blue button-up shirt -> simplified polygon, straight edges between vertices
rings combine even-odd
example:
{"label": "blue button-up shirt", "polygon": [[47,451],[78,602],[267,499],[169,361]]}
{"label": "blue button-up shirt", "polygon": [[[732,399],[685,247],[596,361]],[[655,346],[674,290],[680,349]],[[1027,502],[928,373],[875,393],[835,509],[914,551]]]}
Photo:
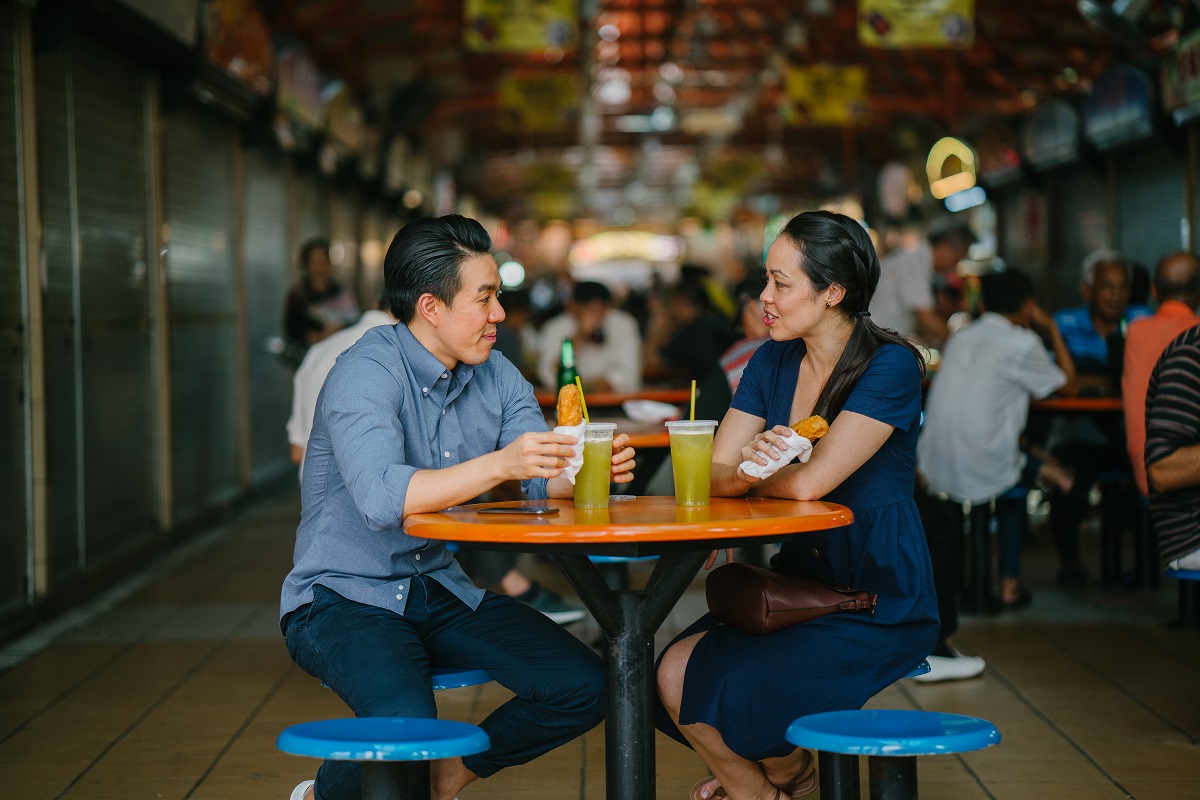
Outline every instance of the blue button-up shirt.
{"label": "blue button-up shirt", "polygon": [[[1071,355],[1076,368],[1080,373],[1089,374],[1095,373],[1108,374],[1108,342],[1095,328],[1092,322],[1089,308],[1084,306],[1058,310],[1053,316],[1068,351]],[[1126,323],[1150,314],[1150,310],[1144,306],[1132,305],[1127,308],[1123,320]]]}
{"label": "blue button-up shirt", "polygon": [[[406,492],[415,471],[448,467],[501,449],[526,432],[548,430],[530,385],[505,357],[494,351],[486,363],[473,367],[461,363],[448,370],[416,339],[405,324],[374,327],[337,359],[319,396],[305,458],[302,485],[302,513],[294,551],[294,566],[282,586],[280,617],[313,600],[312,587],[318,583],[356,602],[404,613],[413,575],[428,574],[474,609],[483,597],[441,541],[411,537],[402,530]],[[534,479],[521,486],[533,498],[546,498],[546,479]]]}

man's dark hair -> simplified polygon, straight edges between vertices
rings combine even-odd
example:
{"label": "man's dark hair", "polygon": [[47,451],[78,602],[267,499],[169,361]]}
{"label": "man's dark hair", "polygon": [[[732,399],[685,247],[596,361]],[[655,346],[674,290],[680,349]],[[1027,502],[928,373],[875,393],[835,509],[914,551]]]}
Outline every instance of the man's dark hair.
{"label": "man's dark hair", "polygon": [[490,237],[480,223],[473,219],[454,214],[436,218],[422,218],[409,223],[398,231],[389,246],[384,261],[385,292],[393,315],[406,324],[415,317],[417,300],[425,293],[429,293],[449,306],[461,287],[461,263],[469,258],[490,253],[492,243]]}
{"label": "man's dark hair", "polygon": [[739,310],[749,301],[758,299],[766,285],[766,273],[759,268],[751,271],[733,287],[734,298]]}
{"label": "man's dark hair", "polygon": [[928,235],[928,240],[931,245],[937,245],[944,242],[964,248],[968,248],[977,241],[975,236],[968,226],[962,223],[952,223],[940,226],[935,226]]}
{"label": "man's dark hair", "polygon": [[[1192,306],[1200,294],[1200,260],[1193,254],[1180,251],[1167,254],[1160,259],[1155,267],[1154,286],[1159,304],[1168,300],[1176,300]],[[1190,260],[1193,266],[1189,278],[1181,281],[1171,279],[1179,277],[1176,271],[1163,269],[1166,262],[1177,260]]]}
{"label": "man's dark hair", "polygon": [[593,281],[583,281],[575,284],[572,291],[572,300],[578,304],[585,304],[596,301],[601,301],[607,303],[611,300],[612,294],[608,287],[601,283]]}
{"label": "man's dark hair", "polygon": [[985,310],[999,314],[1013,314],[1019,311],[1033,293],[1032,281],[1026,273],[1016,268],[1009,268],[1004,271],[986,274],[980,278],[980,286]]}
{"label": "man's dark hair", "polygon": [[302,270],[307,270],[308,263],[310,254],[315,250],[323,251],[328,258],[329,255],[330,245],[328,240],[324,238],[313,238],[303,243],[300,250],[300,266]]}

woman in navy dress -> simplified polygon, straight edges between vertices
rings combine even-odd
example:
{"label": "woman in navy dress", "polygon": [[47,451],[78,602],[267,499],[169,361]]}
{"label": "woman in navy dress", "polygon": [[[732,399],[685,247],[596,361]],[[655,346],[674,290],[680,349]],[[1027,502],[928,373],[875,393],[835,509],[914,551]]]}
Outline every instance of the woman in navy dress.
{"label": "woman in navy dress", "polygon": [[[854,524],[817,534],[800,534],[773,558],[773,566],[877,593],[878,605],[874,615],[835,614],[764,636],[748,635],[704,616],[681,633],[661,655],[657,671],[660,729],[698,752],[713,773],[693,787],[692,800],[727,797],[737,800],[786,800],[810,793],[816,788],[815,758],[785,741],[786,727],[797,717],[818,712],[860,708],[869,698],[914,668],[934,646],[939,627],[928,549],[913,497],[923,361],[918,351],[903,338],[870,322],[868,308],[881,273],[877,255],[863,227],[846,216],[820,211],[797,214],[774,241],[767,256],[768,285],[761,295],[771,338],[754,355],[715,437],[712,473],[713,496],[757,495],[802,500],[824,499],[846,505],[854,512]],[[807,464],[789,464],[764,481],[746,476],[738,466],[743,460],[777,458],[786,425],[816,413],[833,422]]]}

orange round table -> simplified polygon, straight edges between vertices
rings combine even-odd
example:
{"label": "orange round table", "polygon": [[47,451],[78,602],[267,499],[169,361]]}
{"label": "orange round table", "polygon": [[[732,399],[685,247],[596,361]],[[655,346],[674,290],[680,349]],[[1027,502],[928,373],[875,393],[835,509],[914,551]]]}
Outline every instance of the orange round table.
{"label": "orange round table", "polygon": [[[847,507],[821,501],[792,501],[763,498],[713,498],[710,507],[676,507],[674,497],[612,496],[608,510],[576,510],[571,499],[476,504],[452,507],[441,513],[412,515],[404,521],[405,532],[416,537],[486,544],[488,548],[550,553],[608,637],[606,656],[608,682],[606,795],[609,800],[655,800],[653,636],[713,549],[791,539],[791,535],[849,525],[854,517]],[[614,591],[605,582],[587,555],[660,556],[644,589]],[[484,508],[516,508],[530,504],[558,509],[553,515],[479,514]]]}
{"label": "orange round table", "polygon": [[1123,409],[1122,399],[1115,397],[1051,397],[1043,399],[1031,401],[1030,407],[1039,411],[1056,412],[1113,413],[1122,413]]}

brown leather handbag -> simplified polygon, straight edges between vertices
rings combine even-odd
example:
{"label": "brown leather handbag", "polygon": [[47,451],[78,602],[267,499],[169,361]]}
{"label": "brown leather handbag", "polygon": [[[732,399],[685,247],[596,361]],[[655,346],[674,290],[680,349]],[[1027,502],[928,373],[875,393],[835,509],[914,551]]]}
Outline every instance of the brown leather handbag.
{"label": "brown leather handbag", "polygon": [[731,563],[713,570],[706,580],[706,597],[709,610],[718,621],[750,634],[764,635],[829,614],[847,612],[873,613],[877,603],[877,595],[853,588],[829,584],[814,578],[790,574],[740,563]]}

